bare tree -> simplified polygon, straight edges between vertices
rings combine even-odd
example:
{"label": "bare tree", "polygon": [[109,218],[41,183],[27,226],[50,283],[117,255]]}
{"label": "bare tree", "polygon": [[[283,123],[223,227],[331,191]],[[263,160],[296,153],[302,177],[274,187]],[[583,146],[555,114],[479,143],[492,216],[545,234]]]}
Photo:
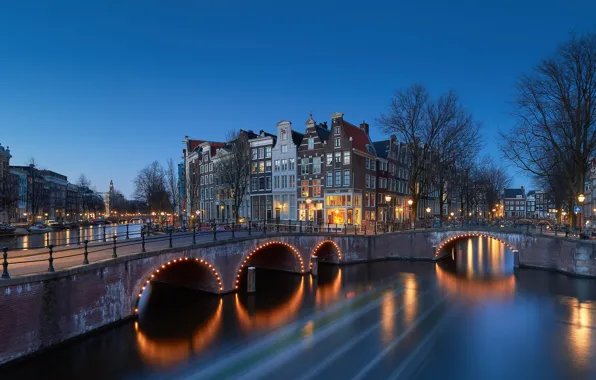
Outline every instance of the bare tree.
{"label": "bare tree", "polygon": [[234,131],[228,132],[226,139],[226,143],[216,155],[214,169],[221,189],[229,191],[232,202],[232,208],[235,219],[239,221],[239,209],[246,194],[250,172],[250,145],[248,136],[244,131],[240,130],[239,132]]}
{"label": "bare tree", "polygon": [[468,154],[470,149],[475,148],[478,136],[478,125],[464,109],[455,93],[451,91],[441,95],[437,99],[432,99],[424,85],[416,84],[403,91],[398,91],[392,100],[389,112],[380,116],[377,120],[384,132],[388,134],[394,134],[405,143],[409,154],[410,163],[409,170],[409,188],[412,198],[413,219],[415,220],[418,202],[424,197],[438,191],[442,209],[445,200],[445,196],[447,181],[445,177],[447,167],[452,167],[457,157],[463,154]]}
{"label": "bare tree", "polygon": [[166,186],[165,172],[160,162],[154,161],[141,170],[137,175],[134,181],[134,198],[139,201],[146,203],[151,210],[158,211],[164,211],[169,205],[168,193]]}
{"label": "bare tree", "polygon": [[45,181],[39,172],[40,170],[36,161],[33,157],[28,160],[29,168],[29,174],[27,190],[27,196],[30,207],[32,221],[35,221],[36,216],[40,215],[47,203],[47,196],[48,190]]}
{"label": "bare tree", "polygon": [[19,188],[18,177],[7,171],[0,177],[0,213],[5,212],[11,215],[15,214],[15,210],[19,201]]}
{"label": "bare tree", "polygon": [[[535,69],[532,75],[523,76],[518,83],[518,95],[515,101],[515,113],[518,123],[507,133],[501,132],[502,140],[501,151],[506,158],[519,168],[537,177],[548,177],[558,168],[566,186],[570,191],[568,195],[570,209],[575,203],[575,197],[584,191],[584,184],[591,157],[596,147],[596,33],[591,33],[579,36],[574,36],[552,56],[542,60]],[[573,212],[568,213],[573,217]]]}
{"label": "bare tree", "polygon": [[173,159],[169,158],[167,162],[167,166],[165,172],[165,176],[166,188],[168,195],[169,202],[172,213],[180,215],[178,208],[181,203],[181,198],[179,189],[178,172],[177,167],[174,163]]}

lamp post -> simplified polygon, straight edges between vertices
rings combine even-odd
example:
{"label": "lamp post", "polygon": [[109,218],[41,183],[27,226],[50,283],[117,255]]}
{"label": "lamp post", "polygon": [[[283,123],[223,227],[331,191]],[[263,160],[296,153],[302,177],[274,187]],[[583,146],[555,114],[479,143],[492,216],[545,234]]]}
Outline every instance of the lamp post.
{"label": "lamp post", "polygon": [[427,215],[427,219],[430,219],[431,208],[429,207],[427,207],[425,211],[426,211]]}
{"label": "lamp post", "polygon": [[312,202],[312,200],[310,197],[306,199],[305,202],[307,206],[306,209],[307,216],[307,220],[310,222],[311,221],[310,212],[310,206]]}
{"label": "lamp post", "polygon": [[[581,206],[585,200],[585,195],[582,193],[580,193],[577,197],[578,202],[580,206],[581,208]],[[580,221],[579,222],[579,229],[580,237],[581,239],[582,229],[582,219],[583,209],[582,209],[579,214]]]}
{"label": "lamp post", "polygon": [[386,208],[385,223],[387,224],[389,218],[388,213],[389,215],[389,204],[392,198],[391,195],[387,194],[386,196],[385,194]]}
{"label": "lamp post", "polygon": [[411,228],[414,229],[414,221],[412,217],[413,209],[412,210],[413,200],[411,199],[410,198],[407,202],[409,206],[410,214]]}

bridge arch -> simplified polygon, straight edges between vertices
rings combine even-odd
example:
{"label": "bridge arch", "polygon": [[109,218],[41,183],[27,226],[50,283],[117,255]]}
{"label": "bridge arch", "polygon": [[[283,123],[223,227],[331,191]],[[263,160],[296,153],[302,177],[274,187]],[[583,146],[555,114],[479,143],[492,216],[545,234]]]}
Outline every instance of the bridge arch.
{"label": "bridge arch", "polygon": [[[270,269],[276,269],[291,272],[295,272],[304,273],[304,263],[301,255],[297,248],[283,241],[275,240],[258,245],[250,252],[244,256],[236,271],[236,277],[234,285],[235,290],[239,289],[240,278],[244,268],[252,265],[259,266]],[[277,253],[273,250],[282,248],[286,255]]]}
{"label": "bridge arch", "polygon": [[218,270],[210,263],[207,260],[196,258],[182,257],[171,260],[155,268],[147,275],[141,277],[140,282],[135,288],[139,290],[137,291],[134,312],[138,314],[141,301],[147,294],[147,286],[153,281],[157,281],[161,280],[167,283],[173,283],[184,286],[187,285],[182,281],[170,281],[174,278],[180,280],[176,275],[176,270],[186,266],[184,269],[194,270],[197,276],[202,276],[202,278],[194,279],[189,280],[202,280],[202,283],[196,283],[198,286],[192,286],[202,290],[207,290],[211,292],[218,293],[223,292],[223,287],[222,278]]}
{"label": "bridge arch", "polygon": [[435,255],[436,259],[441,257],[441,250],[447,245],[451,243],[464,238],[475,237],[483,237],[499,241],[503,244],[510,250],[514,252],[518,250],[508,242],[492,234],[483,232],[459,232],[455,234],[447,236],[446,238],[442,240],[436,248]]}
{"label": "bridge arch", "polygon": [[317,256],[320,261],[329,262],[340,263],[342,260],[342,254],[341,250],[339,246],[335,241],[329,240],[320,241],[312,251],[309,258],[311,262],[310,265],[312,269],[312,257]]}

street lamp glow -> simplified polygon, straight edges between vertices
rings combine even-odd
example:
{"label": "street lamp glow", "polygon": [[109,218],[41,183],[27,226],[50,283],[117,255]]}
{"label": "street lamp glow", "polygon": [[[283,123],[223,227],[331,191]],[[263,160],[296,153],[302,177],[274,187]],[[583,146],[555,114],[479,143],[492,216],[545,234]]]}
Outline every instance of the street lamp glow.
{"label": "street lamp glow", "polygon": [[312,199],[311,198],[307,198],[305,202],[309,205],[312,203]]}
{"label": "street lamp glow", "polygon": [[426,212],[430,214],[431,210],[430,206],[429,208],[428,206],[426,209]]}
{"label": "street lamp glow", "polygon": [[410,198],[407,202],[410,207],[413,203],[413,200],[411,199]]}
{"label": "street lamp glow", "polygon": [[579,194],[577,198],[579,203],[581,204],[582,203],[585,201],[585,196],[582,192],[582,194]]}
{"label": "street lamp glow", "polygon": [[390,195],[386,195],[385,198],[386,202],[388,203],[390,202],[392,197]]}
{"label": "street lamp glow", "polygon": [[453,217],[454,216],[454,212],[451,212],[450,215],[451,216]]}

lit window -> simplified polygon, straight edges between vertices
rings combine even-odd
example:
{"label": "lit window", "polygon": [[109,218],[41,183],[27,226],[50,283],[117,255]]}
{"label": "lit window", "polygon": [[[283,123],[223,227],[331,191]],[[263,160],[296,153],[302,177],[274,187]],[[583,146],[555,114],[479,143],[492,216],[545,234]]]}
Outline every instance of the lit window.
{"label": "lit window", "polygon": [[308,149],[310,150],[314,149],[314,137],[313,139],[312,137],[308,139]]}

